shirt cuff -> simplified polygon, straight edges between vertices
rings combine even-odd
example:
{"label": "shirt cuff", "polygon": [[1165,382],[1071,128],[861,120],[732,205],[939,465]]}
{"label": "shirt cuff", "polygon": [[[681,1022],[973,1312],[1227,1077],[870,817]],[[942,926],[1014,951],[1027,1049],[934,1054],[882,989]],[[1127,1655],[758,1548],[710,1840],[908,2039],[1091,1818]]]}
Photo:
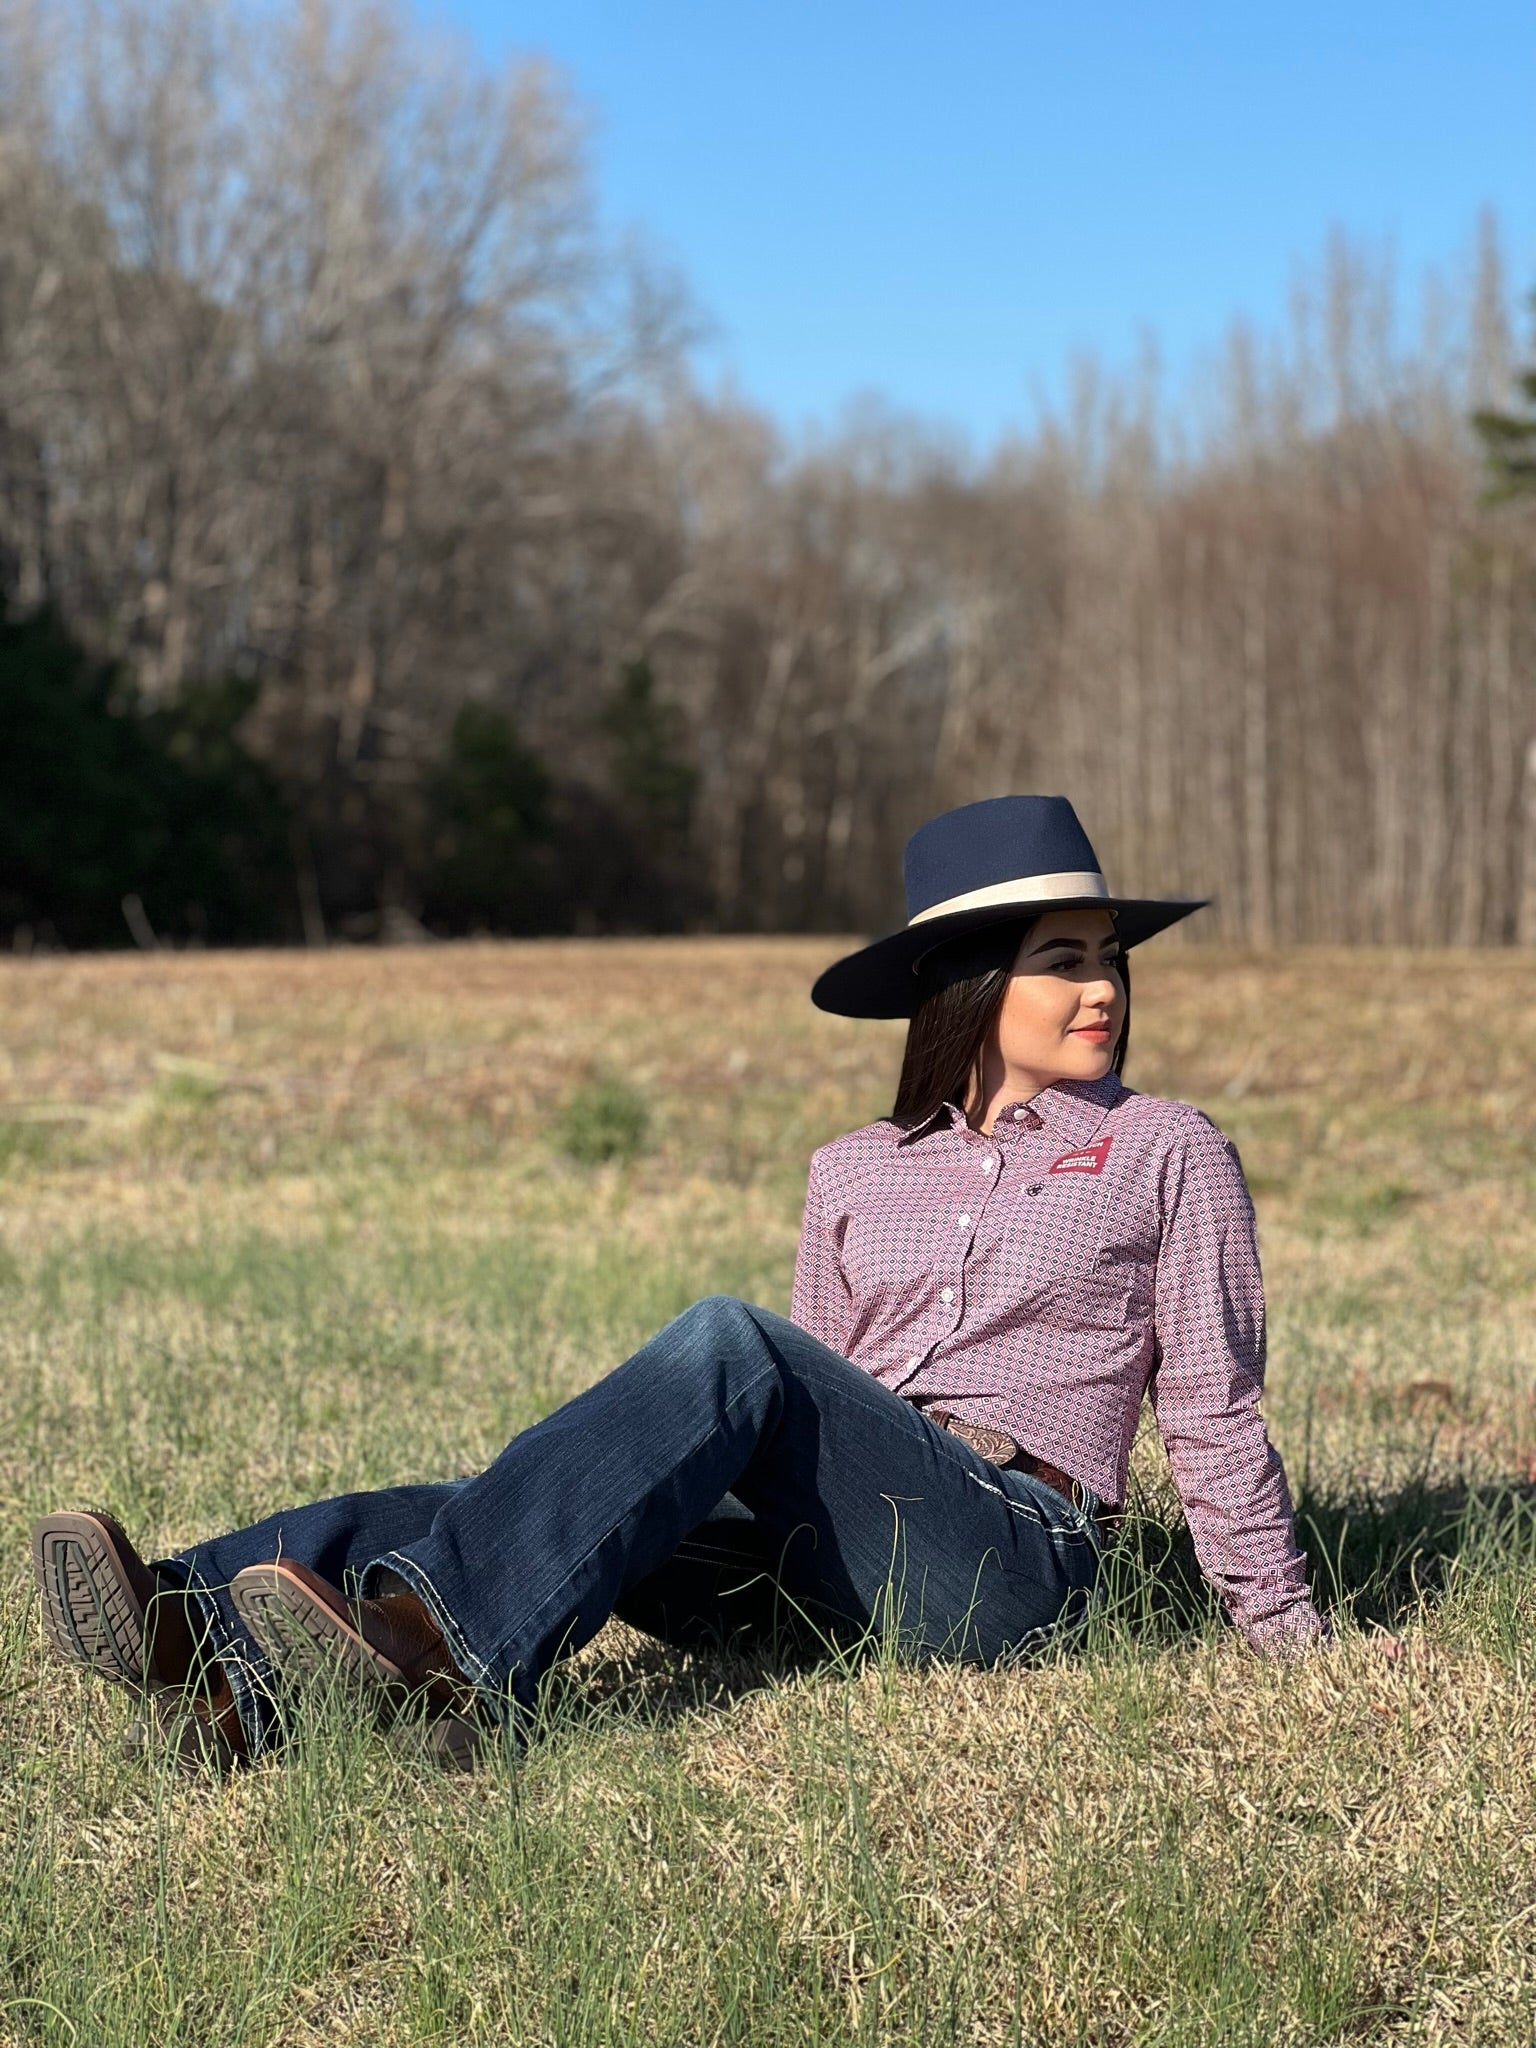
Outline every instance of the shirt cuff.
{"label": "shirt cuff", "polygon": [[1315,1649],[1332,1643],[1336,1639],[1332,1625],[1309,1600],[1246,1626],[1242,1631],[1249,1648],[1272,1661],[1294,1661]]}

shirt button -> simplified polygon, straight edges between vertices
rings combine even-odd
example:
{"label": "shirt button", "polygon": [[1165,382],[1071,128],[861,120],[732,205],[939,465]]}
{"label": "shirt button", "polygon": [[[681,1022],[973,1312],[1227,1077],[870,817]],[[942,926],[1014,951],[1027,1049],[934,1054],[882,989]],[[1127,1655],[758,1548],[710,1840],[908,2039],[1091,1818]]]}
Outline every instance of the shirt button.
{"label": "shirt button", "polygon": [[1012,1112],[1012,1119],[1016,1122],[1024,1122],[1028,1113],[1024,1107],[1015,1107]]}
{"label": "shirt button", "polygon": [[996,1159],[989,1155],[984,1157],[981,1163],[981,1169],[985,1174],[989,1174],[994,1171],[996,1164]]}
{"label": "shirt button", "polygon": [[914,1356],[907,1359],[906,1369],[909,1371],[914,1371],[920,1366],[921,1362],[920,1356]]}
{"label": "shirt button", "polygon": [[946,1286],[940,1290],[940,1299],[943,1304],[950,1305],[954,1299],[954,1289],[950,1286]]}
{"label": "shirt button", "polygon": [[958,1227],[962,1229],[969,1229],[971,1224],[971,1216],[967,1213],[961,1213],[957,1219]]}

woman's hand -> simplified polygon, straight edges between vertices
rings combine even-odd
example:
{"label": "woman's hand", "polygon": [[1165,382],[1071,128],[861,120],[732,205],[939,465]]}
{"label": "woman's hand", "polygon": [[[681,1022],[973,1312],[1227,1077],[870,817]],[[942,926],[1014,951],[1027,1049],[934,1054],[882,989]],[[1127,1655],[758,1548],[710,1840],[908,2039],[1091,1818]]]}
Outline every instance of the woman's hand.
{"label": "woman's hand", "polygon": [[1431,1645],[1420,1636],[1407,1637],[1384,1630],[1375,1630],[1366,1638],[1370,1648],[1387,1663],[1406,1670],[1420,1671],[1426,1668],[1431,1660]]}

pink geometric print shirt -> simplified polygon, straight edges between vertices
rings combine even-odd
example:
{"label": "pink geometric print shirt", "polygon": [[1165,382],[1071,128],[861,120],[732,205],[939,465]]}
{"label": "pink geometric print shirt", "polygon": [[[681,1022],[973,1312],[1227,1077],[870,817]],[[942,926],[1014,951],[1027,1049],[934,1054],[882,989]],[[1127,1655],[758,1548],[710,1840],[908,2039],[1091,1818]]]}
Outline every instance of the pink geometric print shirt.
{"label": "pink geometric print shirt", "polygon": [[791,1312],[798,1325],[905,1398],[1000,1428],[1113,1503],[1124,1499],[1130,1450],[1144,1394],[1150,1398],[1201,1566],[1251,1646],[1262,1651],[1291,1652],[1325,1632],[1307,1589],[1285,1474],[1258,1411],[1265,1365],[1265,1315],[1252,1205],[1236,1150],[1204,1113],[1185,1103],[1135,1094],[1112,1073],[1095,1082],[1062,1081],[999,1114],[993,1134],[974,1132],[951,1104],[910,1132],[886,1119],[844,1135],[813,1155]]}

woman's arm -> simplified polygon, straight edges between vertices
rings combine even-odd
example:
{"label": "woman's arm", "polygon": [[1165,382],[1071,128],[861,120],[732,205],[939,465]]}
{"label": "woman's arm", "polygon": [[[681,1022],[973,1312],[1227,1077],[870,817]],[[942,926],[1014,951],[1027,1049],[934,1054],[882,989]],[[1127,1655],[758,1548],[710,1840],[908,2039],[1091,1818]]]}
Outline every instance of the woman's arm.
{"label": "woman's arm", "polygon": [[819,1156],[813,1156],[793,1284],[791,1320],[839,1354],[844,1352],[850,1322],[851,1296],[842,1268],[836,1236],[829,1222],[819,1174]]}
{"label": "woman's arm", "polygon": [[1286,1477],[1259,1410],[1265,1367],[1265,1314],[1253,1208],[1236,1150],[1207,1117],[1193,1116],[1165,1166],[1155,1312],[1156,1362],[1149,1392],[1200,1563],[1252,1648],[1272,1654],[1293,1653],[1329,1633],[1311,1600],[1294,1533],[1293,1509]]}

